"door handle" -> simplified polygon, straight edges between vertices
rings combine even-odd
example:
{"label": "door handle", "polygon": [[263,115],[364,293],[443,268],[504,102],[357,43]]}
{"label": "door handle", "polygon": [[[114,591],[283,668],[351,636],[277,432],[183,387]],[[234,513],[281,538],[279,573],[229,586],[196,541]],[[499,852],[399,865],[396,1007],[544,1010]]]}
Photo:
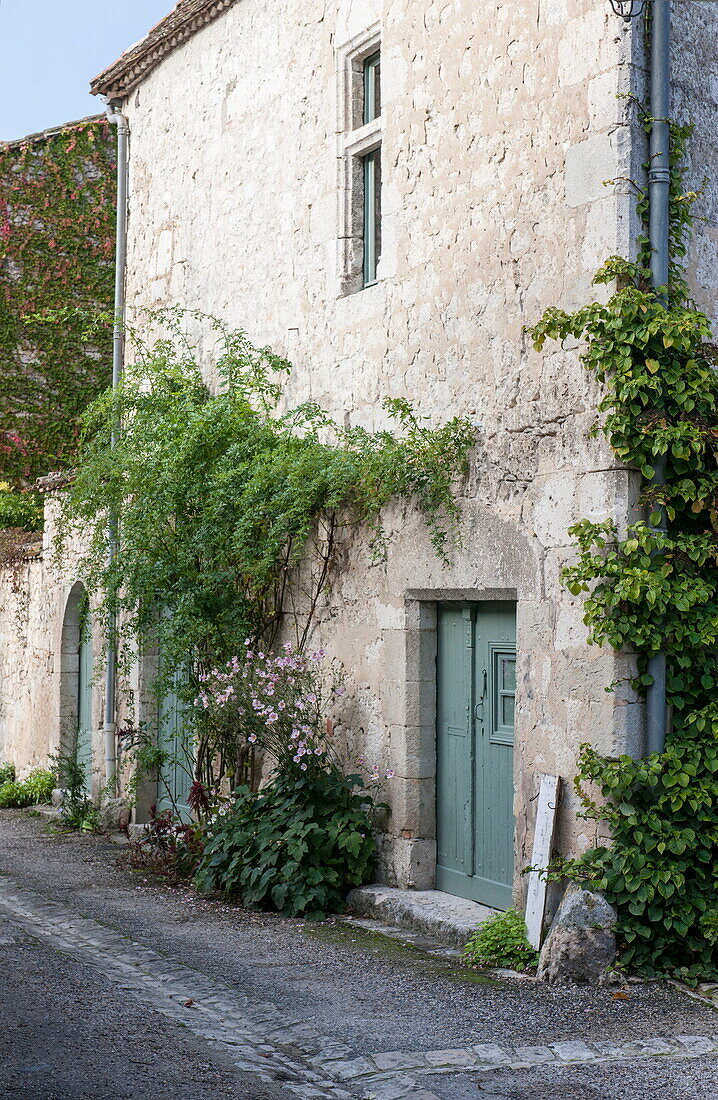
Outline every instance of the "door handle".
{"label": "door handle", "polygon": [[483,720],[484,716],[484,703],[487,693],[487,685],[488,681],[487,676],[487,669],[482,669],[482,687],[480,699],[475,705],[474,710],[474,715],[477,720]]}

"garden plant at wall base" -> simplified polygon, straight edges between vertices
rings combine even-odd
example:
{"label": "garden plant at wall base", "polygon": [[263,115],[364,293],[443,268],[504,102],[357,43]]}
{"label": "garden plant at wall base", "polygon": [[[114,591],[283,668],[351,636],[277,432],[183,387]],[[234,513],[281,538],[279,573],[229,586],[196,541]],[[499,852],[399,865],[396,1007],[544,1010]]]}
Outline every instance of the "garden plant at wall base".
{"label": "garden plant at wall base", "polygon": [[297,767],[278,774],[257,793],[241,787],[229,812],[216,818],[211,826],[195,883],[201,891],[216,889],[252,907],[276,909],[290,916],[304,915],[319,919],[333,912],[343,912],[348,890],[371,880],[377,853],[369,810],[371,802],[360,776],[344,776],[336,768],[317,763],[304,772]]}
{"label": "garden plant at wall base", "polygon": [[40,804],[46,805],[51,802],[53,790],[55,786],[55,776],[53,772],[46,769],[34,768],[23,781],[17,781],[15,774],[15,767],[11,764],[0,766],[0,808],[23,808]]}

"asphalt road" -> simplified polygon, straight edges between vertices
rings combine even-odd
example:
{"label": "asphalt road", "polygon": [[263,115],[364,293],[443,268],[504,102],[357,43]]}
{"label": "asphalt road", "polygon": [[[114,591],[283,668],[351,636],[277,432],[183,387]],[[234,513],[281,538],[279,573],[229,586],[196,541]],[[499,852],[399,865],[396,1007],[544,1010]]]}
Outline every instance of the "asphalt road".
{"label": "asphalt road", "polygon": [[615,999],[612,990],[556,989],[534,981],[469,975],[453,962],[337,922],[317,924],[252,913],[147,882],[118,862],[121,852],[105,838],[59,834],[37,819],[18,812],[0,810],[0,1097],[65,1098],[207,1098],[355,1100],[491,1100],[713,1100],[718,1094],[718,1018],[712,1009],[658,984],[632,986],[627,999]]}
{"label": "asphalt road", "polygon": [[236,1071],[229,1056],[214,1051],[185,1028],[143,1008],[118,992],[113,985],[60,951],[34,942],[20,933],[12,944],[7,944],[7,925],[0,941],[0,1096],[54,1100],[89,1098],[152,1098],[156,1100],[223,1098],[255,1095],[269,1098],[283,1096],[282,1091],[269,1089],[250,1076]]}

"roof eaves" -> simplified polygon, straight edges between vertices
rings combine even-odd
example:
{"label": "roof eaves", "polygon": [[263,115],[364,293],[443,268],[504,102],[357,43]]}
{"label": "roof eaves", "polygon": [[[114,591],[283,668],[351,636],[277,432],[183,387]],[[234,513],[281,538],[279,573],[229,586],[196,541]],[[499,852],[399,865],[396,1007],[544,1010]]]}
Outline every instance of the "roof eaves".
{"label": "roof eaves", "polygon": [[124,99],[155,68],[174,50],[183,44],[197,32],[228,10],[238,0],[181,0],[172,11],[151,30],[145,38],[125,52],[119,59],[101,73],[91,82],[90,89],[93,95],[103,94],[110,99]]}

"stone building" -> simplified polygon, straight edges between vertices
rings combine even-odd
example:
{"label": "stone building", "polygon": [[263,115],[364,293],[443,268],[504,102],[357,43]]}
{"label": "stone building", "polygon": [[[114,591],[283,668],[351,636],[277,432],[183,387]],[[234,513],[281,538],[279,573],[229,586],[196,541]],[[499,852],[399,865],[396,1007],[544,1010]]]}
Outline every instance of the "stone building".
{"label": "stone building", "polygon": [[[578,812],[571,784],[578,745],[587,740],[608,754],[643,751],[643,703],[624,688],[607,694],[606,685],[626,677],[632,659],[587,646],[580,602],[560,587],[559,571],[572,552],[567,529],[576,519],[613,517],[624,525],[635,507],[636,483],[601,440],[589,438],[599,393],[571,346],[536,355],[522,330],[551,304],[570,310],[597,296],[591,275],[609,254],[633,255],[639,231],[628,186],[605,182],[640,176],[646,142],[628,96],[645,97],[644,22],[620,20],[607,0],[411,0],[338,0],[314,5],[298,0],[182,0],[162,23],[94,81],[92,90],[118,102],[130,125],[128,309],[177,304],[220,316],[295,362],[291,399],[318,401],[340,420],[373,428],[382,426],[381,396],[407,396],[436,422],[461,413],[476,424],[478,442],[461,501],[463,548],[447,568],[438,561],[419,518],[409,509],[387,508],[388,558],[379,565],[357,544],[334,584],[316,629],[323,645],[350,670],[353,688],[351,720],[370,763],[394,772],[387,795],[392,810],[382,848],[382,876],[402,888],[434,886],[501,908],[523,895],[522,869],[530,859],[538,777],[545,772],[563,778],[557,842],[563,852],[576,852],[594,839]],[[718,162],[715,140],[718,91],[709,77],[718,47],[718,3],[675,2],[674,99],[676,114],[697,125],[691,147],[697,180]],[[688,260],[698,304],[716,314],[717,191],[711,180],[702,201],[704,216]]]}

